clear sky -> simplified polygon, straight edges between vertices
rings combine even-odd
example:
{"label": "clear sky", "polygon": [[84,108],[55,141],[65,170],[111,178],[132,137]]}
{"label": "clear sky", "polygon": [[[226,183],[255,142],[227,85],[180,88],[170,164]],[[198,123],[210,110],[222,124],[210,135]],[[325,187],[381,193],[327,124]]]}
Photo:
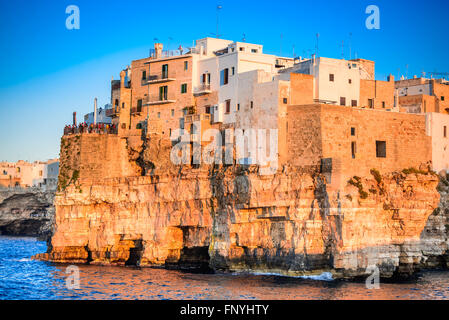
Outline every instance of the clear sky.
{"label": "clear sky", "polygon": [[[110,101],[110,77],[118,78],[120,70],[133,60],[146,57],[156,38],[170,49],[191,46],[193,40],[214,35],[216,28],[216,6],[220,3],[219,30],[222,38],[241,41],[244,33],[247,42],[263,44],[265,52],[287,56],[308,56],[315,51],[316,34],[319,33],[319,55],[328,57],[341,58],[343,41],[344,58],[349,58],[350,42],[352,57],[376,60],[376,78],[383,81],[388,74],[413,76],[425,71],[449,72],[449,49],[447,16],[449,12],[449,0],[406,1],[380,0],[362,1],[301,1],[231,0],[213,1],[172,1],[38,0],[0,0],[0,161],[43,160],[59,156],[59,143],[64,125],[71,122],[72,112],[76,111],[80,120],[84,114],[93,110],[93,100],[97,96],[100,107]],[[369,30],[365,27],[366,7],[372,3],[380,8],[380,30]],[[80,30],[66,29],[66,6],[74,4],[80,8]]]}

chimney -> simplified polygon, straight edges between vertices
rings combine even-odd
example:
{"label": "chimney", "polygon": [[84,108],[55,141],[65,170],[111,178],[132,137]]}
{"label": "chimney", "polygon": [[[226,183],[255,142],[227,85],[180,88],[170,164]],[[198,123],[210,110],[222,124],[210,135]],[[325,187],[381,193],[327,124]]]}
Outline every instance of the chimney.
{"label": "chimney", "polygon": [[97,121],[97,98],[95,98],[94,101],[94,125],[96,125]]}
{"label": "chimney", "polygon": [[73,125],[76,126],[77,125],[76,118],[76,112],[73,112]]}
{"label": "chimney", "polygon": [[394,77],[391,73],[389,76],[388,74],[387,81],[391,82],[394,82]]}
{"label": "chimney", "polygon": [[120,73],[120,83],[121,88],[125,87],[125,81],[126,73],[123,69]]}
{"label": "chimney", "polygon": [[155,43],[154,45],[155,53],[155,58],[157,59],[162,57],[163,44],[159,43]]}

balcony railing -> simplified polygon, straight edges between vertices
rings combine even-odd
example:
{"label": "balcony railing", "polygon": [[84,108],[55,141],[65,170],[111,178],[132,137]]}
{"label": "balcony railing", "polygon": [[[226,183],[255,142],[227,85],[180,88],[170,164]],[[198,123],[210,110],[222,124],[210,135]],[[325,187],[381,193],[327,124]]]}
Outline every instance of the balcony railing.
{"label": "balcony railing", "polygon": [[169,71],[167,72],[163,72],[156,74],[150,74],[147,78],[143,79],[142,78],[142,83],[145,84],[158,83],[172,81],[176,80],[176,73],[173,71]]}
{"label": "balcony railing", "polygon": [[163,104],[172,103],[176,102],[176,98],[174,94],[172,93],[170,94],[156,94],[148,96],[144,99],[144,105],[150,105]]}
{"label": "balcony railing", "polygon": [[192,115],[186,115],[184,118],[184,123],[191,123],[193,122],[205,120],[210,121],[211,119],[211,115],[209,114],[194,114]]}
{"label": "balcony railing", "polygon": [[142,111],[142,106],[139,106],[131,108],[131,114],[140,114]]}
{"label": "balcony railing", "polygon": [[204,83],[195,88],[194,93],[196,94],[200,94],[211,93],[211,85],[209,84]]}
{"label": "balcony railing", "polygon": [[149,54],[150,57],[156,59],[173,57],[182,55],[184,53],[179,50],[163,50],[161,51],[159,56],[157,56],[156,51],[155,49],[150,49]]}
{"label": "balcony railing", "polygon": [[114,107],[110,109],[106,109],[106,116],[109,117],[113,117],[118,115],[120,110],[121,109],[117,106],[118,107]]}

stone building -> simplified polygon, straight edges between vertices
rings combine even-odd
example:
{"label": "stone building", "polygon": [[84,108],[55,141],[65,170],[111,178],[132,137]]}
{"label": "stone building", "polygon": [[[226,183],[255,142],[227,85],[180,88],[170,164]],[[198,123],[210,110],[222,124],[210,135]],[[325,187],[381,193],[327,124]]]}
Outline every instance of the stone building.
{"label": "stone building", "polygon": [[24,188],[35,187],[43,190],[56,189],[59,170],[59,163],[58,159],[51,159],[45,162],[41,161],[29,162],[21,160],[15,163],[7,162],[0,162],[0,186],[9,188],[14,187],[19,187]]}
{"label": "stone building", "polygon": [[[142,134],[155,135],[172,143],[188,140],[190,151],[198,143],[204,147],[214,139],[208,129],[217,129],[221,134],[221,145],[226,144],[226,130],[235,130],[229,141],[235,145],[238,139],[236,131],[240,130],[244,144],[242,152],[233,151],[233,163],[256,163],[264,152],[275,153],[276,165],[307,162],[304,156],[299,157],[296,153],[309,145],[306,132],[314,129],[317,146],[329,145],[329,149],[317,150],[312,148],[314,158],[332,158],[334,170],[338,165],[341,173],[358,172],[365,173],[376,166],[379,170],[397,170],[411,162],[415,166],[432,162],[434,170],[449,170],[446,158],[446,136],[439,137],[446,123],[444,115],[449,112],[447,82],[440,80],[413,79],[396,81],[391,74],[386,81],[375,80],[375,61],[363,59],[344,60],[313,56],[309,59],[280,57],[264,53],[262,45],[212,38],[204,38],[196,41],[192,48],[171,51],[163,50],[162,44],[156,42],[148,57],[134,61],[120,73],[120,79],[111,81],[111,107],[106,113],[118,128],[118,136],[127,139],[127,144],[137,156],[142,140]],[[277,134],[275,148],[270,144],[265,150],[260,148],[263,138],[271,139],[271,129]],[[254,135],[257,130],[268,130],[267,136]],[[384,150],[386,158],[374,156],[380,152],[377,148]],[[336,146],[341,148],[335,153],[328,150],[337,150]],[[305,126],[312,120],[312,127]],[[294,131],[296,142],[291,139]],[[296,125],[305,130],[299,132]],[[355,136],[347,133],[356,131]],[[412,154],[419,149],[419,155]],[[332,122],[334,129],[328,127]],[[321,121],[313,122],[316,117]]]}

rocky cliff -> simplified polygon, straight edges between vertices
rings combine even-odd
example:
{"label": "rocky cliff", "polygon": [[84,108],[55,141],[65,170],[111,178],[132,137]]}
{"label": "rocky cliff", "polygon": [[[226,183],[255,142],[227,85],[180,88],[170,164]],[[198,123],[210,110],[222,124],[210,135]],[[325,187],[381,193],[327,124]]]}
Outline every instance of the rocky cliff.
{"label": "rocky cliff", "polygon": [[51,235],[54,223],[55,209],[53,205],[54,195],[54,191],[43,191],[32,188],[24,189],[20,188],[6,189],[0,189],[0,235],[27,236],[36,236],[46,241]]}
{"label": "rocky cliff", "polygon": [[[447,266],[449,200],[447,179],[427,171],[411,170],[381,174],[373,168],[369,177],[351,177],[340,189],[330,188],[319,168],[302,168],[285,166],[272,175],[260,175],[257,166],[226,166],[174,167],[159,154],[171,147],[159,141],[150,145],[128,146],[129,158],[140,170],[133,176],[116,178],[102,177],[99,166],[86,166],[90,148],[98,148],[92,137],[83,151],[83,138],[76,149],[76,157],[84,158],[83,164],[71,169],[64,165],[64,158],[71,154],[62,148],[62,174],[70,178],[55,198],[56,216],[54,233],[48,252],[38,258],[57,262],[197,268],[209,268],[217,270],[275,272],[292,276],[330,271],[336,277],[349,277],[365,275],[369,266],[378,266],[382,276],[408,275],[420,268]],[[129,171],[129,163],[118,166]],[[99,137],[98,143],[102,144],[106,138]]]}

